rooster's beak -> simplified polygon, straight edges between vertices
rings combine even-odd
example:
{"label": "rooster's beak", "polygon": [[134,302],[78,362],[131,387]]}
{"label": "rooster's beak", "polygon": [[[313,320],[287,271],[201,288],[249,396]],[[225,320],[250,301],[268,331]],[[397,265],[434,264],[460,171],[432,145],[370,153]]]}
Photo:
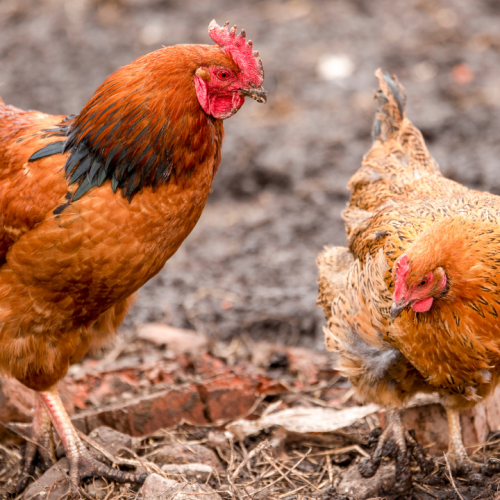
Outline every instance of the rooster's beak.
{"label": "rooster's beak", "polygon": [[403,299],[404,300],[402,300],[398,302],[393,302],[390,312],[391,318],[393,321],[400,315],[403,310],[407,308],[410,304]]}
{"label": "rooster's beak", "polygon": [[260,103],[266,103],[267,101],[267,94],[263,87],[262,86],[258,88],[254,88],[240,89],[240,92],[242,95],[250,97]]}

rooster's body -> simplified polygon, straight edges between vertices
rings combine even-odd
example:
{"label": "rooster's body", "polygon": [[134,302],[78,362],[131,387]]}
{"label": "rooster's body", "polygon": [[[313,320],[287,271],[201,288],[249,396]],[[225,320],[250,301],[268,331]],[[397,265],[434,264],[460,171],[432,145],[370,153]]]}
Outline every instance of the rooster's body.
{"label": "rooster's body", "polygon": [[351,201],[344,213],[349,249],[329,248],[319,257],[320,279],[319,304],[323,306],[328,322],[325,339],[327,348],[340,353],[340,367],[365,399],[386,406],[389,410],[389,425],[380,441],[372,461],[364,464],[364,475],[374,474],[389,438],[395,439],[400,451],[397,457],[397,490],[404,493],[411,483],[404,432],[397,409],[417,392],[439,392],[448,414],[450,429],[450,460],[455,470],[470,472],[477,467],[468,458],[461,440],[458,410],[472,406],[489,394],[498,382],[500,355],[500,267],[500,198],[486,193],[479,193],[443,177],[427,150],[421,134],[405,116],[405,93],[398,81],[378,72],[381,89],[379,96],[380,109],[374,124],[374,143],[361,168],[350,180]]}
{"label": "rooster's body", "polygon": [[243,103],[245,94],[265,103],[262,63],[243,33],[239,36],[212,23],[208,29],[217,46],[178,45],[149,54],[118,70],[105,81],[78,116],[51,116],[36,112],[26,112],[0,102],[0,336],[0,370],[38,392],[37,411],[33,428],[33,440],[27,447],[25,474],[31,474],[37,441],[45,463],[53,459],[47,432],[51,419],[64,444],[71,467],[72,484],[75,489],[80,475],[103,475],[122,481],[144,478],[105,467],[88,456],[61,405],[54,385],[64,376],[70,363],[82,357],[91,346],[102,344],[122,321],[135,292],[161,269],[192,230],[202,213],[220,161],[223,132],[222,119],[233,115]]}

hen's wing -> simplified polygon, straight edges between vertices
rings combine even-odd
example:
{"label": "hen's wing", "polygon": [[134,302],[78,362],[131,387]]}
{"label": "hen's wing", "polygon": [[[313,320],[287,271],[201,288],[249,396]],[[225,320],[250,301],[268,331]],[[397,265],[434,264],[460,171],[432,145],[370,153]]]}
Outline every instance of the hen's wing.
{"label": "hen's wing", "polygon": [[328,350],[339,353],[339,370],[350,379],[359,394],[367,400],[383,405],[401,406],[409,396],[419,392],[432,390],[419,373],[398,350],[392,347],[384,341],[382,331],[388,329],[387,312],[387,301],[391,299],[384,281],[387,265],[383,252],[379,252],[375,258],[369,256],[362,270],[359,260],[355,261],[347,248],[339,247],[330,247],[318,256],[319,280],[319,291],[318,304],[323,307],[329,325],[325,330],[325,342]]}

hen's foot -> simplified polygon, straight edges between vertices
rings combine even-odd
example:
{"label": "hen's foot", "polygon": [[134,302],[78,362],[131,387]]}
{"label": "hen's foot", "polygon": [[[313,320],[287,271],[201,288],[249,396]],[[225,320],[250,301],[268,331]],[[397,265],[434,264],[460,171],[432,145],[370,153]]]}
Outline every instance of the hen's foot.
{"label": "hen's foot", "polygon": [[446,408],[449,428],[449,447],[447,457],[451,470],[454,476],[459,476],[473,483],[479,484],[484,483],[486,479],[483,475],[487,469],[487,466],[483,466],[471,460],[468,456],[462,440],[460,419],[458,410]]}
{"label": "hen's foot", "polygon": [[125,472],[110,467],[94,458],[82,443],[63,406],[56,389],[54,388],[50,390],[38,393],[45,407],[49,414],[53,424],[62,441],[70,467],[70,485],[73,493],[78,494],[80,479],[90,477],[102,477],[114,481],[122,483],[137,483],[142,484],[148,475]]}
{"label": "hen's foot", "polygon": [[435,468],[435,464],[433,460],[428,458],[424,450],[417,440],[415,434],[414,430],[405,431],[405,436],[406,442],[412,456],[415,460],[421,471],[426,475],[431,474]]}
{"label": "hen's foot", "polygon": [[31,427],[31,431],[28,438],[22,463],[22,468],[20,478],[16,486],[16,494],[21,493],[33,479],[33,474],[35,469],[37,454],[40,458],[40,464],[43,471],[47,470],[54,464],[56,459],[52,427],[50,416],[42,403],[40,398],[37,395],[34,418]]}
{"label": "hen's foot", "polygon": [[360,473],[364,478],[372,477],[376,472],[380,465],[382,458],[386,457],[395,459],[396,465],[396,481],[394,487],[390,492],[399,495],[405,495],[412,487],[411,458],[413,456],[424,473],[428,473],[432,470],[432,466],[421,447],[417,442],[413,434],[406,432],[400,416],[399,410],[391,409],[387,411],[387,424],[386,428],[379,437],[377,446],[370,459],[364,459],[359,466]]}

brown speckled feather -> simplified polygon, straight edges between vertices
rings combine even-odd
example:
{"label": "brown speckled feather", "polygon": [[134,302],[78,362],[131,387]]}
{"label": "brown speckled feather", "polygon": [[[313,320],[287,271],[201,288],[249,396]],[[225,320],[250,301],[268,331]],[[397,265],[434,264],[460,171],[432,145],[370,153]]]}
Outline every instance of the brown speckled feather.
{"label": "brown speckled feather", "polygon": [[[330,294],[319,291],[332,304],[326,336],[327,347],[341,354],[341,367],[364,397],[380,404],[403,404],[407,396],[419,391],[439,391],[452,405],[460,408],[472,405],[480,398],[488,394],[497,382],[500,359],[500,270],[500,197],[471,190],[442,176],[427,149],[420,133],[405,116],[405,93],[398,81],[377,71],[380,84],[379,107],[373,130],[374,142],[360,169],[350,180],[351,200],[344,214],[353,263],[349,270],[339,269],[345,287],[330,287]],[[393,322],[390,315],[393,291],[392,266],[404,252],[414,265],[415,280],[430,267],[444,267],[449,281],[446,293],[436,301],[429,312],[420,314],[408,308]],[[320,283],[331,280],[320,265]],[[391,348],[397,353],[390,359]],[[372,363],[378,356],[380,363]]]}

